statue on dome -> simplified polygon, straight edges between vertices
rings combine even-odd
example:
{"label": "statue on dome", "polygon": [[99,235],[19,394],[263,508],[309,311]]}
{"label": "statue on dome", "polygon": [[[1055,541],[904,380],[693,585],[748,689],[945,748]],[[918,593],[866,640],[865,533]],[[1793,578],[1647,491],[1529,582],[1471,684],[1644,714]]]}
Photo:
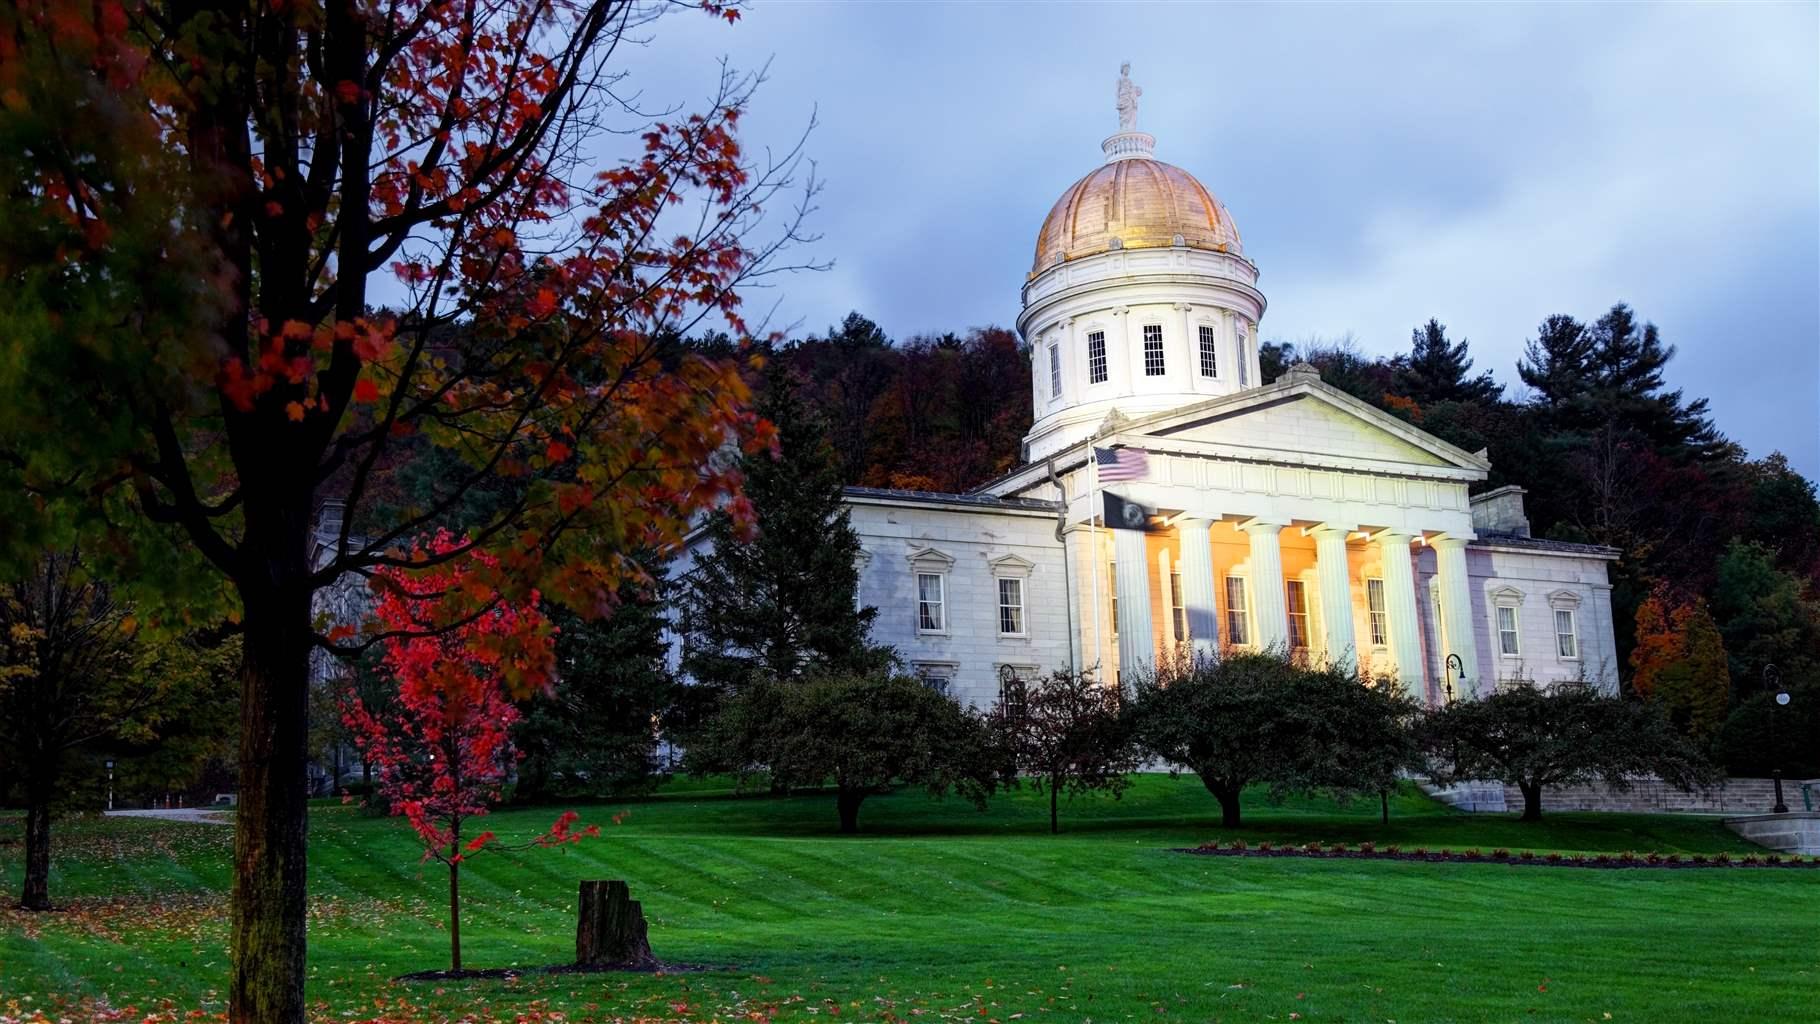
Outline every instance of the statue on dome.
{"label": "statue on dome", "polygon": [[1137,100],[1142,94],[1142,89],[1134,84],[1129,77],[1130,62],[1123,62],[1121,66],[1120,76],[1117,84],[1116,103],[1119,120],[1119,131],[1124,132],[1136,131]]}

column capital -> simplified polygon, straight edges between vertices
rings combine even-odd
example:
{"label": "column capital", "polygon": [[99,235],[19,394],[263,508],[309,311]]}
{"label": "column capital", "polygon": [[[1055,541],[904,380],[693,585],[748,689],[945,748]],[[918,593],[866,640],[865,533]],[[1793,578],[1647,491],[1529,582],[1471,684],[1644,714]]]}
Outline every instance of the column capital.
{"label": "column capital", "polygon": [[1238,523],[1238,529],[1250,533],[1266,533],[1275,534],[1291,524],[1287,521],[1271,519],[1264,517],[1252,517]]}
{"label": "column capital", "polygon": [[1315,525],[1301,528],[1301,533],[1305,536],[1318,536],[1338,534],[1345,539],[1358,530],[1358,524],[1345,522],[1323,522]]}
{"label": "column capital", "polygon": [[1118,306],[1114,306],[1111,311],[1114,316],[1122,316],[1128,314],[1130,311],[1130,306],[1120,305]]}
{"label": "column capital", "polygon": [[1179,302],[1173,304],[1172,308],[1176,311],[1183,312],[1188,312],[1193,310],[1194,307],[1192,303]]}
{"label": "column capital", "polygon": [[1476,539],[1476,535],[1469,533],[1462,534],[1458,533],[1445,533],[1428,538],[1427,542],[1430,546],[1440,549],[1451,549],[1464,546]]}
{"label": "column capital", "polygon": [[1375,543],[1386,544],[1402,543],[1406,546],[1414,541],[1418,533],[1414,531],[1404,529],[1386,528],[1371,533],[1367,539]]}

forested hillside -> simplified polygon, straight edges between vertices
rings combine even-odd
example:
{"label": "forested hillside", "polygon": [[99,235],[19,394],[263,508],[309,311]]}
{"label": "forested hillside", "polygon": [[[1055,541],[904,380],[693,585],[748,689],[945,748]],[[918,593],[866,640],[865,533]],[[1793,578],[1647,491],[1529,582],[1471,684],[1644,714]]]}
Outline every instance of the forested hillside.
{"label": "forested hillside", "polygon": [[[1662,376],[1676,349],[1630,308],[1620,303],[1592,321],[1559,314],[1540,323],[1514,375],[1521,385],[1507,391],[1433,320],[1414,329],[1408,350],[1389,357],[1369,355],[1352,342],[1266,343],[1262,355],[1266,382],[1298,360],[1317,365],[1325,381],[1470,451],[1487,449],[1495,470],[1482,488],[1521,483],[1536,536],[1609,544],[1625,552],[1614,568],[1614,604],[1626,680],[1657,686],[1667,664],[1723,665],[1690,682],[1669,671],[1668,687],[1718,690],[1733,708],[1764,689],[1765,672],[1787,684],[1820,683],[1820,506],[1813,487],[1778,454],[1752,460],[1711,420],[1706,401],[1667,387]],[[776,354],[827,422],[847,482],[861,485],[951,491],[969,490],[1016,464],[1031,414],[1029,356],[1012,331],[996,327],[894,340],[857,312],[826,332],[780,346]],[[1723,657],[1712,661],[1714,643],[1723,643]],[[1698,693],[1668,698],[1698,703]]]}

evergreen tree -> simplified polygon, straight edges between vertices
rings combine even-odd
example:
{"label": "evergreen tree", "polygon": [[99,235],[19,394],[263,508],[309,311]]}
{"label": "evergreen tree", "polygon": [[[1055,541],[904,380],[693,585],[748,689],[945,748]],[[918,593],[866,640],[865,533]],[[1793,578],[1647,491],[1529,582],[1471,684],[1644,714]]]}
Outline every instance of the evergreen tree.
{"label": "evergreen tree", "polygon": [[857,605],[859,542],[843,503],[840,472],[821,420],[803,403],[780,359],[769,362],[757,411],[777,429],[776,449],[744,455],[741,465],[757,536],[743,538],[726,510],[715,511],[707,520],[707,551],[682,578],[678,601],[684,673],[714,696],[744,689],[759,679],[795,680],[811,673],[864,673],[882,668],[890,661],[890,650],[873,646],[867,634],[877,609]]}
{"label": "evergreen tree", "polygon": [[1473,361],[1468,354],[1468,341],[1450,342],[1444,325],[1432,317],[1428,322],[1412,331],[1411,350],[1407,356],[1400,356],[1394,361],[1396,386],[1400,393],[1424,408],[1442,402],[1494,402],[1501,396],[1502,388],[1493,379],[1489,371],[1469,377]]}
{"label": "evergreen tree", "polygon": [[1707,417],[1708,403],[1704,398],[1684,403],[1682,390],[1666,391],[1662,371],[1677,349],[1662,343],[1655,324],[1640,321],[1625,303],[1618,303],[1591,329],[1592,348],[1589,364],[1593,379],[1593,397],[1604,422],[1640,433],[1659,448],[1689,447],[1699,452],[1715,451],[1725,443]]}
{"label": "evergreen tree", "polygon": [[1540,324],[1536,338],[1527,341],[1525,358],[1518,361],[1518,373],[1523,382],[1537,393],[1540,405],[1558,410],[1584,400],[1592,381],[1591,359],[1594,341],[1586,326],[1571,316],[1556,314],[1548,317]]}

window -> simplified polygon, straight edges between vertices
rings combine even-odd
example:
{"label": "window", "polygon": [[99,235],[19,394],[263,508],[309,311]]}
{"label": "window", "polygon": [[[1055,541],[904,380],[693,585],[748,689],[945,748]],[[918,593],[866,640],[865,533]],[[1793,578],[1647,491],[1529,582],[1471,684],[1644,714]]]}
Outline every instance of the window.
{"label": "window", "polygon": [[1051,344],[1049,348],[1049,360],[1051,389],[1052,399],[1061,397],[1062,390],[1062,372],[1059,345]]}
{"label": "window", "polygon": [[1027,687],[1021,671],[1010,666],[1002,666],[1000,673],[999,710],[1004,719],[1015,722],[1023,719],[1027,713]]}
{"label": "window", "polygon": [[1215,329],[1208,325],[1203,325],[1198,328],[1199,346],[1199,371],[1201,376],[1211,378],[1217,376],[1217,349]]}
{"label": "window", "polygon": [[1001,577],[997,579],[998,599],[999,632],[1001,635],[1020,636],[1025,634],[1023,583],[1021,579]]}
{"label": "window", "polygon": [[1189,640],[1183,595],[1182,578],[1180,571],[1171,571],[1170,577],[1172,617],[1174,625],[1174,637],[1179,644]]}
{"label": "window", "polygon": [[1286,584],[1286,594],[1289,637],[1289,645],[1292,650],[1305,650],[1309,647],[1308,636],[1308,610],[1304,580],[1288,580]]}
{"label": "window", "polygon": [[1385,647],[1388,642],[1386,599],[1383,580],[1379,578],[1367,578],[1366,585],[1370,642],[1373,647]]}
{"label": "window", "polygon": [[1500,653],[1505,656],[1514,657],[1520,655],[1517,613],[1516,607],[1509,605],[1499,605],[1496,610],[1496,616]]}
{"label": "window", "polygon": [[1100,331],[1089,332],[1087,340],[1088,354],[1089,384],[1105,383],[1108,378],[1106,347],[1104,333]]}
{"label": "window", "polygon": [[1227,642],[1235,646],[1244,646],[1249,644],[1248,604],[1245,578],[1229,575],[1225,580],[1227,611]]}
{"label": "window", "polygon": [[940,574],[920,572],[917,576],[918,592],[918,633],[939,633],[945,631],[944,577]]}
{"label": "window", "polygon": [[1142,327],[1145,376],[1161,376],[1165,374],[1165,361],[1163,343],[1163,330],[1161,326],[1152,324]]}
{"label": "window", "polygon": [[1248,327],[1245,321],[1239,320],[1236,325],[1236,339],[1237,343],[1238,381],[1241,386],[1248,386],[1249,354],[1248,350],[1249,332]]}
{"label": "window", "polygon": [[935,692],[945,695],[949,695],[955,670],[955,665],[940,663],[918,663],[913,666],[914,676],[924,685]]}
{"label": "window", "polygon": [[1554,616],[1558,656],[1564,659],[1573,659],[1578,657],[1577,646],[1577,632],[1574,612],[1569,609],[1555,609]]}

